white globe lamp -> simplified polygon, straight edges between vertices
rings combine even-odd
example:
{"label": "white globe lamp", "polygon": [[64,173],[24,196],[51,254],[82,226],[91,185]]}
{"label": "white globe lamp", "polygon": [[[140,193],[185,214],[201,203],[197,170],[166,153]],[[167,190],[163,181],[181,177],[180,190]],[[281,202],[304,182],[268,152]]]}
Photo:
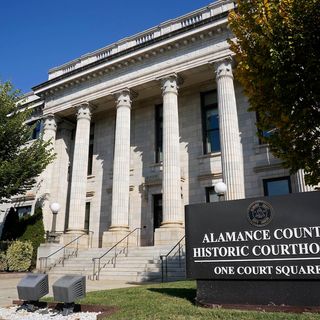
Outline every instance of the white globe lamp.
{"label": "white globe lamp", "polygon": [[227,189],[227,185],[223,182],[219,182],[215,184],[214,189],[217,194],[219,198],[219,202],[220,201],[222,196],[226,193]]}
{"label": "white globe lamp", "polygon": [[52,212],[53,216],[52,222],[51,233],[51,234],[54,240],[56,237],[56,224],[57,214],[61,207],[59,203],[55,202],[53,202],[52,204],[51,202],[50,208]]}
{"label": "white globe lamp", "polygon": [[50,207],[51,210],[53,214],[57,214],[61,207],[59,203],[55,202],[51,204]]}

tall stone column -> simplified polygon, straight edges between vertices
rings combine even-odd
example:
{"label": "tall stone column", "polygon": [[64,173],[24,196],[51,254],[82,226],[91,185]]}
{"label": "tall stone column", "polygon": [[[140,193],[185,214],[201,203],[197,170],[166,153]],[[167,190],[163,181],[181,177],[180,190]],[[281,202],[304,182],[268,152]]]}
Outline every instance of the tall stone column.
{"label": "tall stone column", "polygon": [[229,58],[215,62],[218,99],[218,107],[221,151],[223,181],[227,186],[227,191],[225,195],[225,199],[228,200],[240,199],[245,198],[243,159],[242,146],[240,140],[240,135],[238,121],[236,101],[233,81],[232,66],[232,58]]}
{"label": "tall stone column", "polygon": [[[37,192],[39,196],[38,200],[42,201],[43,215],[44,227],[46,231],[51,231],[52,219],[53,215],[50,209],[51,193],[51,189],[53,170],[54,162],[50,162],[40,176],[40,187],[38,192]],[[42,138],[45,141],[52,141],[48,148],[55,148],[55,143],[57,127],[56,120],[53,114],[48,114],[44,119],[43,135]]]}
{"label": "tall stone column", "polygon": [[69,186],[69,165],[71,161],[70,155],[71,143],[72,143],[71,138],[72,133],[73,125],[65,120],[63,120],[58,123],[58,130],[56,138],[55,148],[56,154],[56,160],[54,166],[54,173],[52,177],[52,181],[53,185],[51,200],[53,202],[57,202],[62,206],[58,213],[56,227],[56,231],[64,231],[66,227],[67,211],[67,202]]}
{"label": "tall stone column", "polygon": [[89,103],[85,102],[77,106],[77,121],[74,148],[72,168],[69,214],[68,233],[72,233],[79,234],[84,233],[85,209],[86,196],[87,178],[87,172],[89,147],[91,112]]}
{"label": "tall stone column", "polygon": [[306,185],[304,175],[304,171],[305,170],[301,169],[297,171],[295,175],[296,179],[296,191],[299,192],[305,192],[314,191],[314,188],[311,186]]}
{"label": "tall stone column", "polygon": [[155,244],[173,244],[181,239],[184,233],[183,228],[182,202],[181,197],[181,178],[180,155],[179,128],[178,105],[178,79],[176,73],[162,79],[163,109],[163,180],[162,184],[163,198],[163,208],[163,220],[160,228],[155,231]]}
{"label": "tall stone column", "polygon": [[108,231],[103,234],[103,246],[109,246],[114,244],[129,233],[129,187],[130,165],[130,132],[131,110],[131,95],[129,89],[125,89],[115,94],[116,104],[116,122],[115,139],[114,152],[113,173],[112,194],[111,225]]}

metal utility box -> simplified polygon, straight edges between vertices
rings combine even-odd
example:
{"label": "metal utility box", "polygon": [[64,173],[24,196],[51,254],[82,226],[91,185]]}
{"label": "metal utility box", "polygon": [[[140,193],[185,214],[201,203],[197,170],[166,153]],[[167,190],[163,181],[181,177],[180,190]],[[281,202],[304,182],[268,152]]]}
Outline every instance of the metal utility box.
{"label": "metal utility box", "polygon": [[48,279],[48,275],[46,274],[28,274],[23,278],[21,279],[17,286],[18,296],[20,300],[29,301],[37,301],[42,297],[48,294],[49,290]]}
{"label": "metal utility box", "polygon": [[86,283],[85,276],[71,275],[65,275],[56,281],[52,286],[53,290],[54,300],[65,303],[72,303],[76,300],[85,297],[86,293]]}

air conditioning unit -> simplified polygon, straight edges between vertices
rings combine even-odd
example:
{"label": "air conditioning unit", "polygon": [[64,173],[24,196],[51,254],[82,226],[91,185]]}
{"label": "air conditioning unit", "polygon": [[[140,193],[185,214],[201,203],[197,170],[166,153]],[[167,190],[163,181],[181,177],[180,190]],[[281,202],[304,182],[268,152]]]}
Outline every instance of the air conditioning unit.
{"label": "air conditioning unit", "polygon": [[40,298],[46,295],[49,291],[48,278],[48,274],[37,274],[29,273],[25,277],[21,279],[17,286],[18,295],[19,299],[24,301],[23,306],[25,308],[29,311],[34,311],[36,307],[35,306]]}
{"label": "air conditioning unit", "polygon": [[65,275],[57,280],[52,286],[54,299],[55,301],[64,303],[63,311],[63,315],[67,315],[73,312],[74,304],[75,300],[80,299],[85,297],[86,293],[86,283],[85,276],[73,275]]}

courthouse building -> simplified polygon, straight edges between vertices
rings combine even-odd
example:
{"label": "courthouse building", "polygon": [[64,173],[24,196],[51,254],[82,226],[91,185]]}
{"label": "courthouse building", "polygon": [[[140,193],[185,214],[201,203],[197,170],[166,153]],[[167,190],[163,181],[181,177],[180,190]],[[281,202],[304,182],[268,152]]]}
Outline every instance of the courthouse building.
{"label": "courthouse building", "polygon": [[50,231],[53,217],[50,207],[51,203],[58,202],[61,208],[57,216],[56,230],[65,232],[60,241],[66,241],[70,236],[93,231],[93,247],[108,247],[136,228],[141,228],[141,245],[175,244],[184,234],[184,205],[219,200],[213,189],[217,182],[223,181],[227,186],[225,200],[307,191],[302,171],[292,176],[269,151],[268,146],[260,142],[256,134],[256,114],[248,111],[249,105],[241,87],[233,77],[234,59],[226,39],[234,37],[227,26],[228,11],[234,8],[234,1],[220,0],[200,9],[119,41],[50,70],[48,81],[35,86],[27,99],[36,110],[33,120],[38,122],[35,138],[42,129],[44,139],[52,139],[56,158],[39,178],[37,186],[25,195],[14,199],[12,203],[21,214],[31,211],[37,203],[43,204],[45,229]]}

